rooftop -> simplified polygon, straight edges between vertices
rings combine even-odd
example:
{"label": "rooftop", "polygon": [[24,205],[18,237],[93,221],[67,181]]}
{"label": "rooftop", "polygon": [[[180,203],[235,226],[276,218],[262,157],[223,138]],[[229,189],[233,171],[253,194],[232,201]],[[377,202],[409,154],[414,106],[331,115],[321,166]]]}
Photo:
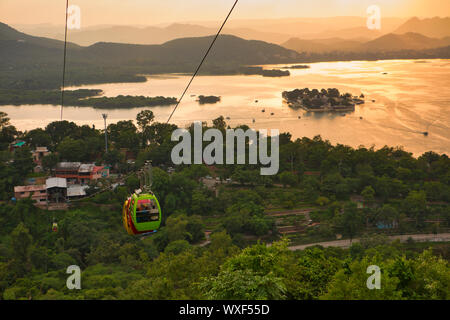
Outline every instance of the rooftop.
{"label": "rooftop", "polygon": [[79,167],[79,172],[82,173],[88,173],[93,171],[95,167],[95,164],[81,164]]}
{"label": "rooftop", "polygon": [[46,180],[46,188],[48,189],[57,187],[60,188],[67,188],[67,182],[66,178],[63,178],[53,177]]}
{"label": "rooftop", "polygon": [[95,166],[93,170],[94,173],[101,171],[108,168],[105,167],[103,166]]}
{"label": "rooftop", "polygon": [[21,147],[27,143],[24,141],[15,141],[12,143],[13,147]]}
{"label": "rooftop", "polygon": [[48,151],[47,147],[36,147],[35,151],[33,152],[49,152],[49,149]]}
{"label": "rooftop", "polygon": [[46,185],[30,185],[26,186],[15,186],[14,188],[14,192],[28,192],[41,191],[46,189]]}
{"label": "rooftop", "polygon": [[81,196],[86,196],[86,191],[85,191],[88,187],[89,186],[73,185],[67,189],[67,195],[68,197]]}

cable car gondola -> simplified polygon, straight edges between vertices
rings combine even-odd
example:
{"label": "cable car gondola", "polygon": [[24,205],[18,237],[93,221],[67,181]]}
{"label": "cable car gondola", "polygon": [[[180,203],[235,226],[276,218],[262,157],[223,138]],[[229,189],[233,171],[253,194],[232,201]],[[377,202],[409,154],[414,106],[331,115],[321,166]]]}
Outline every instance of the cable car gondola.
{"label": "cable car gondola", "polygon": [[128,234],[133,235],[153,233],[159,229],[161,222],[161,211],[159,203],[156,197],[152,194],[137,194],[135,193],[125,201],[123,209],[123,223]]}
{"label": "cable car gondola", "polygon": [[143,190],[139,189],[125,201],[122,212],[123,224],[128,234],[133,235],[142,235],[156,232],[160,227],[162,218],[161,209],[158,201],[156,197],[150,189],[151,183],[151,167],[147,163],[146,169],[140,171],[141,185]]}

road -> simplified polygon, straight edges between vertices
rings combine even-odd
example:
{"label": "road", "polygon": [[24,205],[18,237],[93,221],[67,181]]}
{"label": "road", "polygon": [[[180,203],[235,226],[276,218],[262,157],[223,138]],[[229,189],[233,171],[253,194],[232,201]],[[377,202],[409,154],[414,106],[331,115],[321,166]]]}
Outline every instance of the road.
{"label": "road", "polygon": [[[425,241],[434,242],[443,242],[450,241],[450,233],[443,233],[439,234],[425,234],[405,235],[389,236],[388,238],[393,241],[395,240],[399,240],[402,242],[406,242],[410,238],[417,242],[427,242]],[[303,250],[308,247],[319,245],[323,247],[331,247],[350,248],[351,244],[350,240],[338,240],[334,241],[322,242],[302,245],[291,246],[288,248],[292,251]],[[353,239],[353,243],[361,241],[358,239]]]}

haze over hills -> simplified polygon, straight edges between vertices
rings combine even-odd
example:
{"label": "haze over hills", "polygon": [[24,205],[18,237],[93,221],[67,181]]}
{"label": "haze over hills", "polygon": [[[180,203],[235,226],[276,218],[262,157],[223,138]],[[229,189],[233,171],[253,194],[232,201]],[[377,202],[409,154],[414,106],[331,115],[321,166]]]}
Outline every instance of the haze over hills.
{"label": "haze over hills", "polygon": [[[59,49],[63,48],[64,44],[63,42],[58,40],[41,37],[31,36],[27,34],[20,32],[13,28],[5,24],[0,22],[0,41],[15,41],[26,42],[32,45],[36,45],[49,48],[59,48]],[[70,43],[67,45],[71,48],[75,48],[80,46]],[[6,47],[2,47],[2,51],[7,48]]]}
{"label": "haze over hills", "polygon": [[442,18],[437,17],[424,19],[420,19],[415,17],[409,20],[402,25],[393,32],[397,34],[402,34],[406,33],[411,32],[419,33],[428,37],[437,38],[442,38],[450,36],[450,17]]}
{"label": "haze over hills", "polygon": [[[366,41],[374,39],[386,33],[391,32],[403,23],[404,19],[394,18],[383,18],[383,32],[366,29],[366,18],[360,17],[332,17],[328,18],[304,18],[282,19],[270,19],[230,20],[222,33],[233,35],[250,40],[258,40],[280,44],[294,37],[299,37],[303,39],[324,39],[337,37],[345,39],[351,39],[358,38]],[[108,42],[142,44],[160,44],[178,38],[208,36],[216,33],[221,22],[217,21],[200,21],[196,22],[183,22],[154,26],[94,26],[84,27],[80,30],[69,30],[69,41],[85,46],[100,42]],[[47,37],[64,40],[64,26],[40,25],[17,25],[17,29],[32,35]]]}
{"label": "haze over hills", "polygon": [[[209,27],[193,24],[180,24],[176,23],[164,27],[156,26],[143,27],[135,26],[99,26],[84,28],[81,30],[70,30],[68,36],[69,40],[83,46],[88,46],[100,42],[109,42],[135,44],[162,44],[168,41],[180,38],[209,36],[217,33],[218,27]],[[264,32],[249,28],[224,28],[223,34],[234,35],[249,40],[259,40],[274,43],[280,43],[289,39],[292,35],[272,32]],[[30,26],[22,26],[18,29],[25,30],[34,35],[54,38],[60,40],[64,40],[63,27],[38,26],[34,28]]]}
{"label": "haze over hills", "polygon": [[[158,27],[150,27],[142,28],[121,26],[117,26],[91,31],[82,31],[74,32],[70,36],[71,41],[83,45],[90,45],[100,41],[107,42],[142,44],[161,44],[174,39],[190,37],[200,37],[213,35],[217,33],[217,28],[209,28],[198,25],[186,24],[172,24],[164,28]],[[257,30],[241,28],[225,28],[222,34],[234,35],[249,40],[259,40],[276,43],[288,39],[289,35],[257,31]]]}
{"label": "haze over hills", "polygon": [[383,26],[383,21],[381,31],[374,30],[370,30],[366,27],[355,27],[336,31],[333,37],[325,38],[330,33],[326,32],[316,34],[316,38],[310,38],[310,35],[303,37],[294,37],[283,43],[284,47],[300,52],[323,53],[336,51],[349,52],[384,51],[411,50],[421,50],[448,46],[450,34],[450,18],[434,18],[421,20],[417,18],[411,18],[398,27],[390,33],[383,33],[387,30]]}
{"label": "haze over hills", "polygon": [[[381,30],[369,30],[366,25],[366,17],[327,17],[325,18],[299,18],[277,19],[234,19],[229,21],[222,33],[232,35],[249,40],[259,40],[278,44],[282,44],[292,38],[298,38],[304,40],[314,40],[315,44],[309,44],[313,51],[321,51],[316,48],[318,40],[338,39],[356,41],[363,43],[373,40],[390,33],[403,34],[412,32],[421,34],[430,38],[442,38],[450,36],[450,18],[430,18],[424,19],[414,18],[408,19],[383,17]],[[220,21],[191,21],[152,26],[128,26],[100,25],[84,27],[80,30],[69,30],[69,40],[80,45],[88,46],[98,42],[107,42],[141,44],[161,44],[178,38],[207,36],[216,34]],[[64,26],[46,25],[19,25],[18,29],[28,34],[62,40],[64,39]],[[325,41],[325,45],[334,45]],[[349,50],[353,48],[350,42]],[[346,46],[343,41],[342,45]]]}
{"label": "haze over hills", "polygon": [[286,42],[281,45],[286,48],[294,50],[298,52],[320,53],[338,51],[360,51],[362,43],[358,41],[342,39],[342,38],[317,39],[313,40],[308,40],[296,38],[291,38]]}
{"label": "haze over hills", "polygon": [[442,38],[444,39],[431,38],[418,33],[409,32],[401,35],[397,34],[389,34],[368,42],[363,45],[364,50],[368,51],[372,50],[373,51],[401,50],[419,50],[435,48],[442,47],[450,45],[450,37]]}
{"label": "haze over hills", "polygon": [[[367,18],[354,16],[339,16],[337,17],[303,18],[263,19],[232,19],[226,24],[230,28],[250,28],[265,32],[272,32],[292,35],[292,37],[300,37],[304,39],[331,38],[334,37],[345,37],[339,34],[342,29],[345,34],[348,29],[361,28],[368,30],[366,26]],[[392,32],[408,19],[400,18],[382,17],[382,34]],[[200,24],[206,26],[216,26],[220,23],[216,21],[193,21],[190,23]],[[354,35],[348,35],[352,37],[359,37]]]}
{"label": "haze over hills", "polygon": [[348,40],[337,38],[313,40],[306,40],[295,38],[293,38],[282,44],[286,48],[294,50],[298,52],[323,53],[338,51],[343,52],[381,52],[407,50],[422,50],[450,46],[450,37],[440,39],[427,37],[417,33],[410,32],[405,34],[395,34],[391,33],[367,42],[363,42]]}
{"label": "haze over hills", "polygon": [[318,33],[304,35],[300,38],[312,40],[320,39],[337,38],[348,40],[360,41],[360,42],[372,40],[377,38],[386,33],[381,31],[375,30],[371,30],[366,27],[368,26],[360,26],[356,27],[334,30],[328,30]]}

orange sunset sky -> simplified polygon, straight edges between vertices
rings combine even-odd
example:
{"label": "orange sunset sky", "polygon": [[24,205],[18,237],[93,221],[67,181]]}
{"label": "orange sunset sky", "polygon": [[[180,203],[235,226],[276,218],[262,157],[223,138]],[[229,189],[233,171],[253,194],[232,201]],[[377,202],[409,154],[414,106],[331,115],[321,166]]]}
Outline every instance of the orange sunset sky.
{"label": "orange sunset sky", "polygon": [[[305,0],[240,0],[232,19],[256,19],[276,18],[350,16],[365,16],[367,7],[378,4],[384,17],[398,17],[405,18],[414,16],[423,17],[450,16],[450,0],[317,0],[313,1]],[[83,25],[87,26],[104,24],[127,25],[153,25],[162,23],[213,20],[221,20],[235,0],[71,0],[70,3],[78,5],[82,9]],[[0,0],[0,22],[11,24],[41,24],[45,23],[58,24],[64,24],[64,16],[65,0]]]}

